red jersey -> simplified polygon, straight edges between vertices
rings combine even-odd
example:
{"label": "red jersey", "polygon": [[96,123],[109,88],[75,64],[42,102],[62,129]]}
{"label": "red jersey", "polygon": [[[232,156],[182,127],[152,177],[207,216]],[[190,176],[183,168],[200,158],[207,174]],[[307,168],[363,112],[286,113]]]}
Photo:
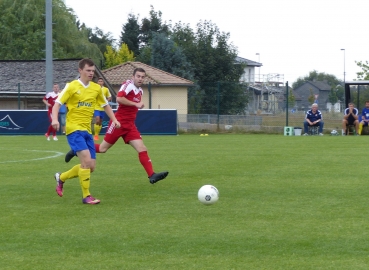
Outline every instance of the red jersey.
{"label": "red jersey", "polygon": [[[142,98],[143,91],[141,87],[137,88],[131,80],[126,80],[122,85],[119,91],[118,92],[117,97],[124,97],[130,101],[138,103],[141,102],[141,96]],[[138,108],[134,106],[130,106],[119,104],[119,106],[115,114],[116,117],[119,122],[135,121],[138,110]]]}
{"label": "red jersey", "polygon": [[43,99],[47,101],[50,105],[51,103],[51,107],[48,107],[48,110],[51,111],[52,111],[52,109],[55,103],[55,101],[58,97],[58,93],[53,92],[55,91],[50,91],[52,92],[49,92],[45,95]]}

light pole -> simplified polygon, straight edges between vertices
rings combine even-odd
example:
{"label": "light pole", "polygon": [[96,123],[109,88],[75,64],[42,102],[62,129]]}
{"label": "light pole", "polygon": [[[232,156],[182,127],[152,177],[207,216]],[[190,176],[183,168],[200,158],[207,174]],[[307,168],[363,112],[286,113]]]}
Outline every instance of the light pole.
{"label": "light pole", "polygon": [[[260,54],[260,53],[256,53],[257,56],[258,54],[258,61],[260,65]],[[260,84],[260,66],[259,67],[259,76],[258,74],[259,79],[258,80]]]}
{"label": "light pole", "polygon": [[344,52],[344,84],[345,82],[345,49],[342,49],[340,50]]}

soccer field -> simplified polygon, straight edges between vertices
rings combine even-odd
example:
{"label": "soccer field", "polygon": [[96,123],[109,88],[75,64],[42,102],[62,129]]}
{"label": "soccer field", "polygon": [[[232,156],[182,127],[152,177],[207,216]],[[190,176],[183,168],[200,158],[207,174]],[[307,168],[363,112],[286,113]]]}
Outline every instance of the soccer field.
{"label": "soccer field", "polygon": [[[369,263],[369,203],[367,153],[369,136],[303,136],[211,134],[210,135],[148,136],[143,137],[156,171],[169,170],[168,178],[153,185],[150,184],[134,150],[121,141],[107,153],[97,155],[97,167],[91,178],[91,194],[102,201],[99,205],[82,205],[78,178],[66,182],[62,199],[55,192],[54,173],[67,170],[79,160],[75,158],[68,165],[64,161],[64,154],[69,150],[65,137],[60,136],[57,142],[45,140],[44,136],[1,136],[0,173],[0,193],[1,203],[0,226],[0,269],[369,269]],[[202,205],[197,199],[197,191],[203,184],[211,184],[219,188],[220,198],[216,204],[209,206]]]}

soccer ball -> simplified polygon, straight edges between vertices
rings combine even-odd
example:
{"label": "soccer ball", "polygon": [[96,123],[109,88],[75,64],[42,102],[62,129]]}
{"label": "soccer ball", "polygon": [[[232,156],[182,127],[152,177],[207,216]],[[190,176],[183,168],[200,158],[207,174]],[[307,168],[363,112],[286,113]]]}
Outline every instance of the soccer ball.
{"label": "soccer ball", "polygon": [[205,185],[201,187],[198,192],[198,198],[200,202],[206,205],[210,205],[213,204],[218,201],[219,197],[219,192],[217,188],[212,185]]}

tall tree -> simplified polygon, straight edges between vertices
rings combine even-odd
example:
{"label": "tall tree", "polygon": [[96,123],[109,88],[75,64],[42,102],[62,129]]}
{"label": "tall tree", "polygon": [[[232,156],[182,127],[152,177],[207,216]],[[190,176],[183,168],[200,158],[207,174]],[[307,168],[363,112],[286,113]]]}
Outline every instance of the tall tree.
{"label": "tall tree", "polygon": [[113,37],[111,32],[105,33],[100,29],[97,27],[93,28],[95,29],[87,28],[88,34],[88,40],[92,43],[97,45],[102,54],[104,54],[106,51],[107,46],[109,46],[113,47],[114,45],[115,40]]}
{"label": "tall tree", "polygon": [[138,22],[138,17],[136,16],[132,13],[131,12],[128,16],[127,23],[123,24],[120,39],[120,45],[124,44],[123,43],[127,44],[128,48],[137,56],[138,56],[140,52],[139,49],[139,44],[140,26]]}
{"label": "tall tree", "polygon": [[122,64],[128,61],[134,61],[135,57],[133,52],[129,50],[128,46],[127,45],[123,43],[119,49],[117,50],[110,46],[107,46],[107,50],[104,54],[106,60],[105,64],[105,68],[109,68],[117,65]]}
{"label": "tall tree", "polygon": [[[244,71],[245,65],[236,65],[235,60],[237,53],[237,49],[229,42],[230,34],[221,32],[217,26],[210,21],[200,21],[197,26],[195,38],[184,51],[195,70],[194,74],[195,79],[199,85],[204,94],[201,104],[201,110],[205,113],[218,113],[218,104],[220,104],[222,109],[222,113],[226,114],[231,113],[243,113],[246,100],[244,88],[240,86],[239,82],[240,78]],[[217,82],[228,82],[228,84],[217,84]],[[190,39],[190,32],[186,31]]]}
{"label": "tall tree", "polygon": [[303,77],[299,77],[296,82],[295,81],[292,85],[293,89],[295,89],[302,85],[307,81],[326,81],[331,87],[335,87],[340,84],[342,84],[342,81],[338,79],[335,75],[329,74],[322,72],[318,72],[315,70],[309,72],[309,75]]}
{"label": "tall tree", "polygon": [[369,80],[369,63],[368,61],[362,62],[364,61],[359,61],[358,63],[357,61],[355,62],[362,70],[362,71],[357,73],[357,79],[360,80]]}
{"label": "tall tree", "polygon": [[151,6],[151,9],[149,13],[149,18],[143,18],[142,21],[140,31],[140,46],[143,47],[149,44],[149,43],[152,39],[153,35],[153,33],[164,33],[168,35],[169,35],[170,32],[171,24],[168,24],[162,20],[162,12],[160,11],[156,12],[153,6]]}
{"label": "tall tree", "polygon": [[338,99],[336,92],[336,91],[333,87],[330,91],[329,95],[328,96],[328,101],[333,105],[337,103]]}
{"label": "tall tree", "polygon": [[151,42],[151,65],[160,69],[181,77],[193,80],[193,70],[191,66],[181,48],[174,43],[166,34],[162,33],[154,33],[153,38]]}
{"label": "tall tree", "polygon": [[[1,0],[0,3],[0,59],[9,60],[36,60],[45,58],[45,0]],[[76,58],[89,57],[98,62],[103,56],[96,45],[89,42],[87,32],[83,29],[78,29],[77,24],[77,17],[73,14],[73,10],[67,8],[62,0],[53,0],[53,57],[58,58]]]}

